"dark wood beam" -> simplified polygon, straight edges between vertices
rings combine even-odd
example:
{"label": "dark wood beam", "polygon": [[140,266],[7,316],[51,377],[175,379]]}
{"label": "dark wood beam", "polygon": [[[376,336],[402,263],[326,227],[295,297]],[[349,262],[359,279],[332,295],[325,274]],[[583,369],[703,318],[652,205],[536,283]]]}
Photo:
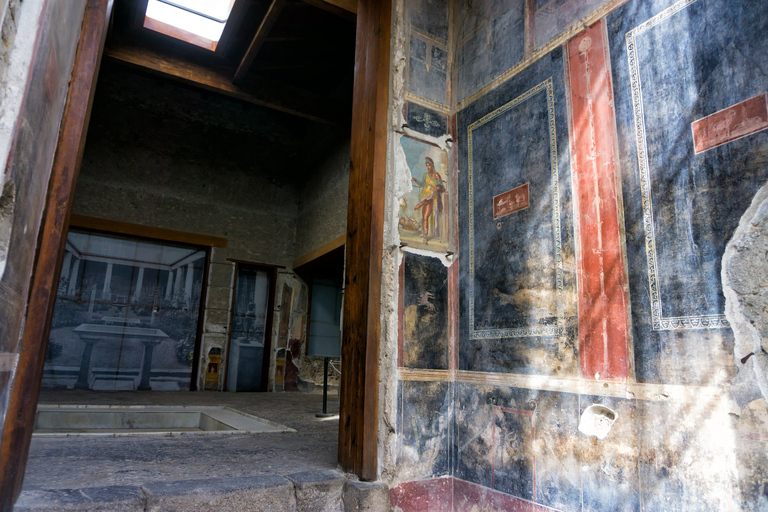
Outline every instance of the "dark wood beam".
{"label": "dark wood beam", "polygon": [[202,246],[222,248],[227,248],[227,239],[222,237],[156,227],[82,215],[72,214],[70,218],[69,226],[73,227],[127,235]]}
{"label": "dark wood beam", "polygon": [[344,319],[342,335],[342,368],[340,393],[339,462],[344,470],[354,473],[364,480],[377,479],[378,386],[382,256],[385,191],[390,52],[391,0],[361,0],[358,9],[351,142],[351,161],[347,229],[347,259],[345,275]]}
{"label": "dark wood beam", "polygon": [[233,79],[233,83],[240,83],[250,68],[255,58],[269,34],[274,24],[277,20],[287,0],[272,0],[268,9],[236,71]]}
{"label": "dark wood beam", "polygon": [[303,0],[304,3],[308,4],[336,15],[350,20],[355,22],[358,6],[358,0]]}
{"label": "dark wood beam", "polygon": [[112,0],[89,0],[87,4],[53,164],[38,245],[38,253],[35,264],[17,368],[10,395],[0,448],[0,507],[3,511],[11,509],[21,490],[41,386],[46,350],[50,332],[51,320],[66,242],[68,222],[83,153],[98,72],[112,8]]}
{"label": "dark wood beam", "polygon": [[264,79],[255,78],[246,90],[230,82],[227,72],[198,64],[167,54],[141,46],[115,42],[105,49],[104,55],[112,60],[130,65],[181,82],[267,108],[326,124],[337,124],[340,120],[337,112],[327,105],[327,101],[304,91],[282,84],[272,83]]}

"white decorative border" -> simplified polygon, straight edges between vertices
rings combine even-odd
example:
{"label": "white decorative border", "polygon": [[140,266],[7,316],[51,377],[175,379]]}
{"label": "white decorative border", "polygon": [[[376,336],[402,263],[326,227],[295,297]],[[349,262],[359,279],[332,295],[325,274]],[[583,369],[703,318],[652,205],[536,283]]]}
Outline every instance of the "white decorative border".
{"label": "white decorative border", "polygon": [[669,19],[674,15],[698,0],[681,0],[670,7],[626,33],[627,56],[629,67],[637,151],[638,165],[641,181],[641,195],[646,245],[645,243],[651,307],[652,325],[653,330],[719,329],[731,327],[724,315],[710,315],[675,317],[663,317],[657,272],[658,266],[651,189],[651,179],[648,158],[642,91],[639,73],[639,64],[637,59],[635,37]]}
{"label": "white decorative border", "polygon": [[561,313],[562,308],[558,308],[558,325],[528,326],[519,328],[474,330],[474,311],[475,307],[474,288],[475,259],[474,235],[473,140],[473,131],[496,118],[505,112],[529,99],[541,91],[546,91],[549,123],[550,147],[550,161],[552,176],[552,196],[553,200],[552,215],[555,254],[556,286],[559,298],[563,291],[563,276],[560,205],[558,163],[553,86],[551,77],[509,102],[469,125],[468,130],[468,172],[469,240],[469,270],[470,274],[469,293],[469,339],[493,339],[527,337],[560,336],[564,331]]}

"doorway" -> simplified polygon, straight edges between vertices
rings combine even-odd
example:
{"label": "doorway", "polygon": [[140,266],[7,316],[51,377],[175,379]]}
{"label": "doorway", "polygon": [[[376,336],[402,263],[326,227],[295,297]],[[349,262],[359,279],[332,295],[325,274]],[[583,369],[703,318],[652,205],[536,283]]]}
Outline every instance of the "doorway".
{"label": "doorway", "polygon": [[[356,23],[358,35],[355,74],[355,104],[352,128],[352,172],[350,186],[349,221],[348,225],[350,256],[347,272],[347,293],[355,299],[347,301],[345,338],[351,341],[344,347],[346,372],[343,394],[339,457],[342,467],[368,479],[376,479],[377,371],[375,363],[378,352],[379,300],[384,199],[389,61],[389,42],[391,7],[390,1],[372,1],[363,3]],[[20,491],[35,413],[29,407],[39,396],[42,365],[63,250],[68,219],[89,116],[93,85],[98,69],[111,3],[94,0],[85,23],[82,55],[78,54],[68,107],[52,177],[47,211],[41,229],[42,244],[36,261],[27,324],[22,341],[23,354],[19,361],[6,421],[3,427],[0,473],[6,475],[0,486],[3,506],[13,502]],[[148,69],[151,73],[167,74],[186,83],[200,83],[204,89],[308,119],[326,121],[325,112],[306,112],[299,106],[287,106],[284,100],[264,101],[264,89],[255,94],[245,94],[215,74],[213,81],[205,72],[205,64],[185,67],[175,60],[159,69],[155,63],[164,62],[149,51],[137,52],[135,48],[116,45],[108,52],[113,60]],[[249,51],[237,69],[250,67],[261,44],[249,44],[249,37],[239,41]],[[296,70],[297,79],[336,87],[337,80],[308,80],[302,67]],[[257,33],[254,42],[262,43],[266,35]],[[292,37],[275,37],[275,41],[293,41]],[[335,111],[345,121],[350,118],[342,111]],[[312,26],[324,26],[309,16]],[[315,102],[308,105],[323,107],[327,102]],[[285,89],[275,89],[271,92],[282,93]]]}
{"label": "doorway", "polygon": [[267,391],[272,318],[275,281],[273,268],[237,262],[235,266],[235,282],[233,291],[227,357],[225,387],[227,391]]}

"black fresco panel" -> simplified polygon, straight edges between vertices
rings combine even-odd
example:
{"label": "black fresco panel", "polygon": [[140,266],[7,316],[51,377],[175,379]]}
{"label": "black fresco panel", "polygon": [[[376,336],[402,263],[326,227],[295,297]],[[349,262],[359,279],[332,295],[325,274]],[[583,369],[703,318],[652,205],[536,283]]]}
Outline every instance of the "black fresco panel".
{"label": "black fresco panel", "polygon": [[525,17],[525,0],[481,0],[477,2],[460,2],[457,19],[458,42],[456,59],[457,73],[457,99],[461,101],[522,60],[525,49],[524,23]]}
{"label": "black fresco panel", "polygon": [[403,366],[410,368],[433,369],[448,369],[448,352],[449,346],[448,323],[449,319],[448,302],[448,288],[447,269],[439,258],[406,253],[404,257],[404,277],[405,283],[403,301]]}
{"label": "black fresco panel", "polygon": [[399,387],[400,414],[398,416],[399,445],[398,452],[398,465],[403,474],[409,474],[411,478],[428,478],[450,475],[450,442],[453,419],[453,399],[452,384],[447,382],[401,381]]}
{"label": "black fresco panel", "polygon": [[[458,116],[460,167],[459,179],[460,255],[460,302],[459,367],[463,370],[535,374],[578,375],[573,230],[568,134],[562,50],[557,49],[506,83],[460,112]],[[495,203],[515,200],[514,189],[519,188],[529,193],[520,206],[505,209],[513,212],[495,219]]]}
{"label": "black fresco panel", "polygon": [[[636,369],[638,381],[690,384],[704,384],[711,374],[710,352],[732,346],[732,335],[724,313],[725,303],[720,281],[721,261],[724,249],[756,191],[767,179],[768,131],[760,131],[695,154],[692,123],[768,91],[768,4],[746,0],[686,0],[631,1],[608,17],[624,199]],[[730,132],[739,133],[751,120],[741,118],[737,108],[707,127],[725,141]],[[682,369],[675,361],[692,361]]]}
{"label": "black fresco panel", "polygon": [[417,104],[411,103],[407,104],[406,122],[410,128],[422,134],[439,137],[447,133],[448,129],[448,125],[447,116]]}
{"label": "black fresco panel", "polygon": [[457,478],[481,485],[503,493],[539,503],[560,510],[579,510],[581,502],[580,482],[567,477],[581,472],[578,426],[578,396],[573,394],[465,383],[456,383],[455,467],[454,474]]}
{"label": "black fresco panel", "polygon": [[410,17],[411,26],[432,36],[445,42],[447,42],[449,34],[449,8],[447,0],[409,0],[408,5],[408,10]]}
{"label": "black fresco panel", "polygon": [[447,91],[447,78],[448,56],[447,46],[436,41],[426,35],[412,32],[410,39],[410,51],[408,81],[408,92],[425,99],[444,105],[448,104]]}

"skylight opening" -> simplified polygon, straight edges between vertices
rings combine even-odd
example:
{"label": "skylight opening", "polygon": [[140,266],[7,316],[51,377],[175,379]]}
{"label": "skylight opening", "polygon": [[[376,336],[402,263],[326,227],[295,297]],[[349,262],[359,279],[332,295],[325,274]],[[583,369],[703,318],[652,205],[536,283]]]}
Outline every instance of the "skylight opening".
{"label": "skylight opening", "polygon": [[144,23],[144,27],[210,50],[214,51],[221,37],[235,0],[148,0]]}

